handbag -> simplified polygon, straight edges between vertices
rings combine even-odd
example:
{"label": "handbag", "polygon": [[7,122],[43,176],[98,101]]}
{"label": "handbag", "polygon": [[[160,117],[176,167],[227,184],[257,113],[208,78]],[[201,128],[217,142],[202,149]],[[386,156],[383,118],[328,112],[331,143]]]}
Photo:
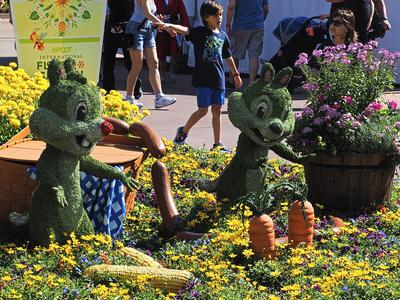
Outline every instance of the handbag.
{"label": "handbag", "polygon": [[126,49],[130,47],[134,44],[134,35],[126,32],[126,29],[128,22],[121,22],[111,27],[111,32],[114,36],[114,39],[116,44],[118,48]]}

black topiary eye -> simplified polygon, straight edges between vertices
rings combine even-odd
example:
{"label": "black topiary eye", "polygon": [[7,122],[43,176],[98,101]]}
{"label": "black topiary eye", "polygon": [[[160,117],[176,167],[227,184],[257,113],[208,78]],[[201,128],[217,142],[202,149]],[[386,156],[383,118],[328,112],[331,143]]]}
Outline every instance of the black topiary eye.
{"label": "black topiary eye", "polygon": [[268,111],[268,104],[264,101],[260,103],[257,108],[256,115],[259,118],[264,118]]}
{"label": "black topiary eye", "polygon": [[76,120],[80,121],[84,121],[87,114],[87,106],[85,102],[79,102],[76,107],[75,110],[75,114]]}

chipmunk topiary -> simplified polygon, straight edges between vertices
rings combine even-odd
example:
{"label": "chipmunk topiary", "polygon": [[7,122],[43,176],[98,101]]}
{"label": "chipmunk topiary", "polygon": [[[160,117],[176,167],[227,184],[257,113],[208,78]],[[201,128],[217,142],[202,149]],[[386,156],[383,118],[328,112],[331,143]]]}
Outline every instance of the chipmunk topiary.
{"label": "chipmunk topiary", "polygon": [[294,153],[281,141],[293,132],[295,119],[291,106],[292,98],[286,87],[292,75],[292,70],[288,68],[283,69],[275,77],[275,72],[271,64],[267,63],[263,67],[260,78],[245,89],[243,93],[233,92],[229,98],[228,105],[228,114],[231,121],[241,131],[237,144],[236,153],[232,160],[215,181],[199,181],[200,188],[209,192],[215,192],[218,200],[229,198],[228,206],[234,205],[240,197],[250,192],[255,192],[262,183],[263,177],[261,166],[267,162],[269,149],[286,159],[299,163],[302,159]]}
{"label": "chipmunk topiary", "polygon": [[114,178],[119,179],[130,189],[137,187],[137,182],[133,178],[102,162],[95,160],[89,156],[94,147],[103,137],[111,132],[113,128],[110,123],[102,119],[101,96],[97,87],[88,83],[84,77],[74,70],[74,60],[68,59],[63,63],[57,60],[52,60],[48,67],[48,77],[50,85],[40,98],[39,107],[31,116],[29,125],[34,136],[46,142],[46,147],[37,163],[39,184],[33,194],[29,220],[30,240],[35,245],[49,245],[49,235],[53,233],[57,242],[63,243],[66,239],[66,235],[75,231],[78,235],[93,233],[93,227],[83,207],[80,185],[80,170],[101,178]]}

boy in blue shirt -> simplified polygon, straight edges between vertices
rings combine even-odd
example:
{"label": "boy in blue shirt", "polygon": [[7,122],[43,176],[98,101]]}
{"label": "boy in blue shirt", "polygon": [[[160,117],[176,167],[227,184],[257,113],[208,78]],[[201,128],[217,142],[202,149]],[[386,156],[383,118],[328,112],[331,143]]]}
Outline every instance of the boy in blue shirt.
{"label": "boy in blue shirt", "polygon": [[195,56],[195,66],[192,81],[192,85],[196,88],[198,109],[190,116],[185,125],[178,128],[176,136],[174,140],[175,144],[183,144],[185,141],[191,128],[201,119],[207,114],[209,105],[211,106],[212,118],[212,124],[214,136],[214,143],[213,148],[221,147],[221,150],[225,150],[221,142],[221,108],[224,103],[225,93],[225,78],[223,60],[225,60],[232,74],[236,88],[242,87],[242,80],[231,55],[230,43],[226,33],[220,30],[222,19],[223,7],[217,1],[203,1],[200,9],[200,13],[204,26],[200,26],[192,28],[171,24],[166,24],[160,25],[160,30],[166,30],[172,35],[179,33],[187,35],[187,39],[193,43]]}

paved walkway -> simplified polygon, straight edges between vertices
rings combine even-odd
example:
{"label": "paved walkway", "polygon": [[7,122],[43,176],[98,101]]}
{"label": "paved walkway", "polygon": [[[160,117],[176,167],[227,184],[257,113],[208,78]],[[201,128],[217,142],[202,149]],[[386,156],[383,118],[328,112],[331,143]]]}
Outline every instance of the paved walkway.
{"label": "paved walkway", "polygon": [[[175,135],[177,127],[185,123],[190,114],[197,109],[195,91],[191,84],[191,75],[185,75],[177,74],[176,83],[163,85],[164,92],[177,97],[177,103],[164,109],[154,109],[154,100],[147,77],[149,73],[144,69],[141,75],[143,82],[144,97],[140,100],[144,103],[145,107],[151,109],[151,115],[143,121],[148,124],[161,135],[169,139],[173,139]],[[0,19],[0,65],[6,65],[11,61],[17,61],[16,54],[14,47],[14,35],[12,26],[8,23],[8,19]],[[190,132],[187,141],[190,144],[197,147],[211,147],[213,140],[213,136],[211,124],[211,112],[205,117]],[[222,140],[225,145],[229,147],[235,147],[239,131],[230,122],[226,110],[226,105],[224,105],[222,117]],[[123,94],[125,94],[125,81],[127,72],[123,65],[122,61],[118,61],[116,67],[116,88]],[[304,94],[298,93],[293,95],[293,106],[295,110],[300,109],[305,106]],[[397,92],[392,95],[385,96],[400,102],[400,92]],[[245,85],[248,80],[245,78]]]}

